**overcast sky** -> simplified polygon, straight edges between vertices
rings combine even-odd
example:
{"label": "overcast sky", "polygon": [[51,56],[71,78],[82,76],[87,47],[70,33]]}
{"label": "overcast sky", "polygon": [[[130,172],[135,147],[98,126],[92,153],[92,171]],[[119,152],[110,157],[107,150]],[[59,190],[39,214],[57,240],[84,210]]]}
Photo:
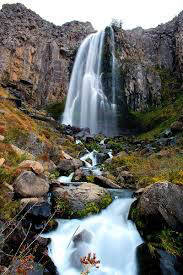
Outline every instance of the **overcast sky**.
{"label": "overcast sky", "polygon": [[0,6],[5,3],[13,3],[20,2],[37,13],[42,17],[47,20],[59,25],[72,20],[86,21],[90,21],[97,30],[100,30],[110,23],[112,18],[122,19],[123,23],[123,27],[126,29],[130,29],[139,26],[146,28],[154,27],[161,23],[164,23],[170,20],[180,12],[183,8],[183,0],[111,0],[21,0],[17,1],[11,0],[0,0]]}

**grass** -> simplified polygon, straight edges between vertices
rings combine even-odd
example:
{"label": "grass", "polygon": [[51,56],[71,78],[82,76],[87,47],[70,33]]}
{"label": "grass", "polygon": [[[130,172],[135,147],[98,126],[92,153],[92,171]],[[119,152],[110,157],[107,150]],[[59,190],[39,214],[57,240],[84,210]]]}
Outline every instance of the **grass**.
{"label": "grass", "polygon": [[159,155],[155,153],[148,157],[146,156],[142,156],[138,153],[124,154],[124,153],[120,155],[113,158],[110,164],[105,163],[105,170],[107,170],[115,176],[119,175],[118,174],[116,168],[123,166],[127,166],[130,172],[135,176],[136,182],[136,187],[144,187],[152,183],[165,180],[171,181],[172,183],[183,184],[183,155],[178,151],[174,148],[168,148],[165,150],[166,154],[161,158],[159,158]]}

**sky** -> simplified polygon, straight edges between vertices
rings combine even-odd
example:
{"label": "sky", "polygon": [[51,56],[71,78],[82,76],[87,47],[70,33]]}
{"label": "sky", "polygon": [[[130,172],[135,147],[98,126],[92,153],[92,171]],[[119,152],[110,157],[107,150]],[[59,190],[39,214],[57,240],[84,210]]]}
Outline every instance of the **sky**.
{"label": "sky", "polygon": [[74,20],[85,21],[90,21],[96,30],[102,30],[105,26],[110,24],[111,20],[114,18],[122,20],[124,29],[131,29],[140,26],[146,29],[148,28],[155,27],[159,24],[164,23],[170,20],[183,10],[183,0],[113,0],[0,0],[0,8],[5,3],[13,3],[20,2],[37,13],[45,19],[58,25]]}

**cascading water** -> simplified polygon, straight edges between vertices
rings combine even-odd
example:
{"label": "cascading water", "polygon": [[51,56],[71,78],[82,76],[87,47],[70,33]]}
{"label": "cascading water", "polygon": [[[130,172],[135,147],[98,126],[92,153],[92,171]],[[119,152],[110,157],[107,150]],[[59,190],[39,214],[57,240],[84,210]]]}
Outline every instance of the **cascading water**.
{"label": "cascading water", "polygon": [[107,95],[104,91],[102,83],[102,76],[104,72],[102,70],[102,65],[105,31],[103,31],[89,35],[80,46],[74,65],[71,78],[66,104],[63,116],[62,123],[67,125],[76,126],[80,128],[90,128],[91,134],[102,133],[108,136],[111,135],[117,135],[116,109],[115,74],[115,59],[114,36],[113,29],[110,27],[110,34],[112,46],[110,48],[112,59],[110,63],[112,76],[110,91],[109,90]]}
{"label": "cascading water", "polygon": [[[103,210],[100,214],[89,217],[82,220],[59,220],[59,226],[55,232],[49,233],[46,237],[52,238],[49,248],[49,254],[55,264],[60,275],[80,275],[81,270],[74,268],[80,264],[80,256],[86,256],[89,252],[94,253],[101,262],[99,270],[94,269],[90,274],[93,275],[137,275],[136,248],[137,246],[143,242],[134,224],[127,219],[130,206],[134,199],[125,195],[123,198],[115,199],[111,205],[107,209]],[[91,242],[82,242],[74,246],[72,239],[74,233],[78,228],[77,234],[83,230],[87,230],[92,236]]]}

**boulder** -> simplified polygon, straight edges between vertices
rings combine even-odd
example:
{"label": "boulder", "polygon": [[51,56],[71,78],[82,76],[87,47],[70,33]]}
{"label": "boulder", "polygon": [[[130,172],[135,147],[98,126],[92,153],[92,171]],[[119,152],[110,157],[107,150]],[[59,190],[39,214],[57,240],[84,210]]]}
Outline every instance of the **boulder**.
{"label": "boulder", "polygon": [[18,155],[20,156],[25,155],[30,159],[33,160],[35,157],[33,155],[26,151],[21,149],[16,146],[12,144],[10,145],[12,150]]}
{"label": "boulder", "polygon": [[126,187],[130,187],[134,188],[135,180],[133,175],[128,171],[121,171],[118,176],[117,179],[117,180],[122,186]]}
{"label": "boulder", "polygon": [[94,179],[94,183],[104,188],[110,188],[119,189],[122,188],[111,180],[103,176],[95,176]]}
{"label": "boulder", "polygon": [[102,164],[103,162],[109,158],[110,158],[108,153],[102,153],[94,152],[94,153],[95,158],[96,156],[97,164]]}
{"label": "boulder", "polygon": [[21,168],[26,168],[24,169],[31,168],[37,175],[38,173],[38,175],[43,173],[44,171],[44,169],[41,163],[37,161],[27,160],[24,161],[19,164],[20,169]]}
{"label": "boulder", "polygon": [[42,197],[48,193],[49,189],[49,184],[47,180],[37,176],[32,172],[30,171],[24,171],[24,172],[20,174],[17,178],[14,183],[14,189],[16,193],[23,197]]}
{"label": "boulder", "polygon": [[59,163],[57,165],[58,170],[61,172],[69,172],[74,171],[82,166],[83,166],[83,162],[77,159],[73,159],[75,158],[71,159],[60,159]]}
{"label": "boulder", "polygon": [[174,230],[179,231],[183,231],[183,214],[182,210],[183,196],[183,186],[170,183],[171,182],[159,182],[149,186],[149,188],[144,191],[139,200],[137,206],[138,211],[140,216],[146,221],[147,225],[152,226],[158,226],[164,221]]}
{"label": "boulder", "polygon": [[64,186],[53,189],[54,196],[57,200],[57,198],[63,199],[63,201],[66,201],[70,208],[70,209],[74,211],[83,210],[88,203],[100,203],[101,199],[107,195],[108,193],[105,189],[96,185],[92,183],[83,183],[79,186],[67,186],[69,187]]}
{"label": "boulder", "polygon": [[85,229],[83,230],[79,233],[74,236],[72,240],[74,244],[74,246],[77,246],[78,243],[83,242],[90,243],[93,237],[91,233]]}
{"label": "boulder", "polygon": [[172,132],[178,132],[183,131],[183,122],[181,121],[175,121],[175,122],[171,124],[171,128]]}
{"label": "boulder", "polygon": [[57,167],[56,167],[55,163],[51,160],[43,161],[42,159],[40,162],[42,165],[44,169],[44,171],[51,172],[55,170],[56,170]]}
{"label": "boulder", "polygon": [[43,202],[32,203],[30,202],[26,205],[23,211],[23,213],[25,213],[27,212],[26,216],[26,220],[24,220],[24,226],[28,226],[31,224],[34,229],[37,230],[42,230],[44,226],[46,221],[48,220],[51,215],[51,206],[47,201],[43,201]]}
{"label": "boulder", "polygon": [[2,135],[0,135],[0,140],[1,142],[4,141],[5,137]]}

